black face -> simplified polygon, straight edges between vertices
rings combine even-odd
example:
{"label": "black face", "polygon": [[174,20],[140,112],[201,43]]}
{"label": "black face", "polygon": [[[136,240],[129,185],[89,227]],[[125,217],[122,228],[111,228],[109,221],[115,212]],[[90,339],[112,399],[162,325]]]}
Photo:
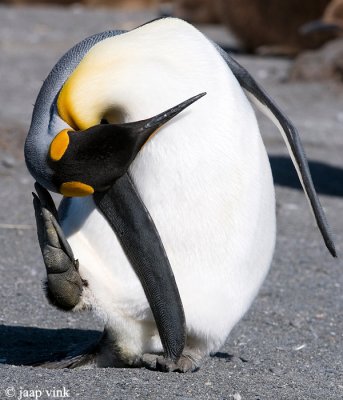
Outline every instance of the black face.
{"label": "black face", "polygon": [[84,131],[68,131],[69,141],[69,145],[62,158],[57,162],[49,160],[49,165],[55,171],[54,180],[54,184],[59,187],[66,182],[81,182],[90,186],[96,191],[101,191],[105,190],[117,179],[125,173],[145,142],[154,131],[148,132],[137,136],[129,125],[102,125],[102,124],[90,128]]}
{"label": "black face", "polygon": [[[144,144],[157,129],[190,105],[206,94],[202,93],[156,116],[146,120],[123,124],[100,124],[83,131],[69,131],[64,133],[64,148],[61,157],[55,160],[49,155],[48,163],[54,172],[53,182],[60,190],[63,195],[74,196],[90,194],[96,191],[103,191],[107,189],[119,178],[124,175]],[[73,189],[81,187],[81,192]],[[68,186],[69,190],[65,191],[64,186]],[[86,187],[85,193],[81,193],[84,189]]]}

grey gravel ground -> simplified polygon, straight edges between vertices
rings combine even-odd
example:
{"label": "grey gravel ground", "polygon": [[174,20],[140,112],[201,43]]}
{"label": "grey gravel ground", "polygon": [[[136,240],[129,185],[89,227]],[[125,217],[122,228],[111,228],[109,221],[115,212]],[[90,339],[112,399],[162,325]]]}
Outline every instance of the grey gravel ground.
{"label": "grey gravel ground", "polygon": [[[93,33],[113,28],[130,28],[155,17],[151,12],[131,14],[100,10],[91,11],[76,7],[64,10],[51,8],[15,9],[0,7],[0,237],[1,248],[0,271],[0,398],[53,398],[114,399],[261,399],[343,399],[343,375],[342,259],[334,260],[326,251],[296,180],[280,136],[269,122],[259,116],[275,175],[278,209],[278,237],[273,265],[267,279],[251,309],[233,331],[221,352],[208,359],[199,372],[192,374],[166,374],[137,369],[49,370],[19,365],[47,352],[64,352],[76,343],[94,340],[101,330],[101,323],[88,313],[70,314],[61,312],[48,305],[42,291],[44,268],[37,243],[31,202],[32,180],[25,168],[22,152],[23,141],[29,125],[32,106],[42,81],[58,58],[74,43]],[[310,161],[315,181],[334,233],[338,252],[343,252],[343,86],[336,83],[285,83],[289,61],[265,59],[239,56],[239,59],[274,97],[299,128]],[[222,43],[232,44],[232,39],[219,31],[210,29]]]}

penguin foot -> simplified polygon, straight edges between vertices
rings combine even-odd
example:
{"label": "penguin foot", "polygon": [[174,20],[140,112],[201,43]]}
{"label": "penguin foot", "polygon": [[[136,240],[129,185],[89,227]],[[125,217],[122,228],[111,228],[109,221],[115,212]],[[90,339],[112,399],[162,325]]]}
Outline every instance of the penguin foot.
{"label": "penguin foot", "polygon": [[141,361],[143,366],[148,369],[153,370],[164,372],[181,372],[179,373],[194,372],[199,369],[199,360],[186,353],[181,355],[181,357],[176,361],[169,359],[159,355],[146,353],[142,356]]}
{"label": "penguin foot", "polygon": [[172,360],[162,357],[158,357],[156,361],[156,369],[162,372],[183,372],[181,373],[190,372],[194,372],[199,369],[199,365],[191,356],[186,354],[182,354],[180,358],[176,362]]}
{"label": "penguin foot", "polygon": [[74,256],[70,246],[58,222],[58,214],[53,201],[48,191],[36,182],[35,186],[38,196],[33,192],[33,203],[35,211],[38,238],[47,273],[47,296],[50,302],[57,307],[65,310],[69,310],[75,307],[79,302],[81,298],[83,287],[87,286],[87,282],[81,278],[78,269],[78,261],[74,259]]}
{"label": "penguin foot", "polygon": [[156,370],[156,363],[157,359],[159,356],[155,354],[147,353],[145,353],[141,358],[141,365],[147,369],[152,370]]}

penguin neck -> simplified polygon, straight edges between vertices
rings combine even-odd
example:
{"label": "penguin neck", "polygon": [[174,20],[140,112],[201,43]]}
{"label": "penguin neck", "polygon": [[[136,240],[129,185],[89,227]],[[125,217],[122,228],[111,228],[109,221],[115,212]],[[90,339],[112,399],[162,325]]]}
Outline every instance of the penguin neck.
{"label": "penguin neck", "polygon": [[[71,71],[73,71],[81,61],[87,52],[97,43],[107,38],[122,34],[125,31],[109,31],[91,36],[76,45],[72,48],[59,60],[45,80],[39,93],[34,107],[31,124],[27,137],[24,151],[26,164],[32,176],[45,187],[50,190],[55,191],[51,181],[52,172],[48,166],[46,160],[48,150],[52,139],[60,131],[55,129],[59,129],[59,125],[63,125],[59,119],[56,108],[56,102],[57,96],[61,88],[69,77]],[[63,128],[69,128],[68,124],[64,123]]]}
{"label": "penguin neck", "polygon": [[97,124],[104,118],[111,123],[129,122],[148,118],[204,90],[206,83],[194,70],[198,62],[205,62],[208,55],[208,49],[215,53],[213,47],[203,35],[186,22],[172,18],[155,21],[122,35],[106,39],[98,43],[90,50],[67,80],[59,96],[58,103],[58,111],[62,118],[79,129],[86,129]]}

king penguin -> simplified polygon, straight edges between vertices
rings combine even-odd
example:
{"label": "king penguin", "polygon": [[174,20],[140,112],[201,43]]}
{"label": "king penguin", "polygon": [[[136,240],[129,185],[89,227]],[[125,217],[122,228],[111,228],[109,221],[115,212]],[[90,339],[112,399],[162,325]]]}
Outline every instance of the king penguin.
{"label": "king penguin", "polygon": [[[25,146],[26,164],[35,180],[38,195],[34,196],[39,239],[48,273],[48,290],[51,300],[61,308],[75,310],[91,308],[104,319],[105,330],[100,343],[83,355],[54,365],[73,367],[89,361],[101,366],[143,366],[171,371],[192,371],[198,368],[204,356],[219,350],[235,325],[249,308],[265,278],[271,263],[276,237],[274,188],[270,166],[250,99],[276,124],[283,136],[324,240],[332,255],[336,255],[331,235],[312,182],[305,155],[297,131],[286,117],[243,67],[191,25],[177,18],[164,18],[150,22],[131,31],[109,31],[86,38],[66,53],[47,77],[38,96]],[[134,268],[134,262],[140,263],[140,239],[132,244],[130,236],[124,247],[121,238],[125,226],[136,221],[134,212],[141,209],[153,236],[146,239],[144,223],[128,229],[141,234],[148,246],[159,244],[159,250],[146,250],[157,255],[153,273],[159,273],[160,264],[166,263],[167,279],[151,281],[151,274]],[[132,219],[128,222],[124,211],[118,224],[111,212],[122,213],[121,201],[127,202],[128,193],[133,193]],[[169,357],[162,357],[175,337],[179,337],[180,349]],[[65,195],[57,212],[47,190]],[[163,340],[161,333],[168,324],[169,339]],[[169,310],[174,309],[175,324],[168,319]],[[102,201],[107,195],[109,199],[105,208]]]}

